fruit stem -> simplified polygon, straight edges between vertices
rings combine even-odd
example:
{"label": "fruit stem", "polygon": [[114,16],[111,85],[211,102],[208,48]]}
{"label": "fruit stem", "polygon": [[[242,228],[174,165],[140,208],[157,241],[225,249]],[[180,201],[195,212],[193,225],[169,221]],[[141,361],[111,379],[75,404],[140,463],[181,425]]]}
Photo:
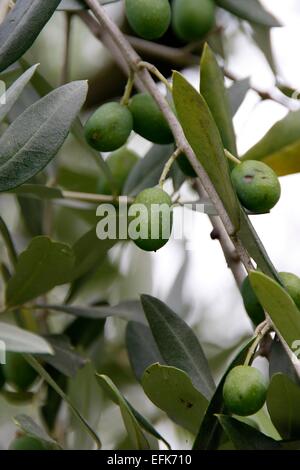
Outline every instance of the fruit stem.
{"label": "fruit stem", "polygon": [[240,164],[241,162],[241,160],[233,155],[226,149],[224,149],[225,156],[230,160],[236,164]]}
{"label": "fruit stem", "polygon": [[159,186],[162,188],[169,173],[173,164],[182,151],[181,150],[180,148],[177,148],[168,160],[165,165],[163,171],[159,180]]}
{"label": "fruit stem", "polygon": [[144,68],[146,69],[160,80],[167,88],[170,93],[172,93],[172,86],[164,75],[152,64],[148,62],[144,61],[140,61],[138,64],[139,69],[140,68]]}
{"label": "fruit stem", "polygon": [[134,85],[134,72],[131,71],[128,78],[127,83],[125,87],[124,94],[120,102],[121,105],[126,106],[127,106],[131,96],[133,87]]}
{"label": "fruit stem", "polygon": [[269,320],[266,320],[259,325],[258,325],[255,332],[256,336],[256,338],[249,350],[245,360],[244,365],[250,365],[253,359],[254,359],[254,355],[259,344],[264,336],[267,334],[271,327]]}

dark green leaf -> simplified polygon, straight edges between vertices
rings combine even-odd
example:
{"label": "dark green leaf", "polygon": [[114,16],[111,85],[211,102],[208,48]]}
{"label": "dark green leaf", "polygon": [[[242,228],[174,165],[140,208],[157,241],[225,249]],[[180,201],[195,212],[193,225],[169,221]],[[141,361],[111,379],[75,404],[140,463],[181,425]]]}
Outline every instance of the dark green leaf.
{"label": "dark green leaf", "polygon": [[55,368],[63,374],[69,377],[74,377],[79,369],[83,367],[87,362],[87,360],[74,350],[70,343],[69,339],[65,336],[59,335],[49,335],[45,337],[45,338],[51,346],[54,352],[54,354],[50,356],[48,355],[40,355],[40,358],[50,365]]}
{"label": "dark green leaf", "polygon": [[260,239],[249,218],[245,213],[244,210],[241,210],[240,224],[240,228],[237,234],[243,245],[246,249],[251,257],[255,260],[258,268],[267,275],[273,278],[278,280],[280,283],[277,272],[264,247]]}
{"label": "dark green leaf", "polygon": [[58,188],[54,188],[46,186],[39,184],[24,184],[16,188],[9,192],[19,195],[34,197],[40,199],[58,199],[63,198],[62,191]]}
{"label": "dark green leaf", "polygon": [[14,421],[19,428],[28,435],[41,441],[51,446],[55,450],[62,448],[58,443],[49,436],[40,426],[35,423],[31,417],[23,414],[15,416]]}
{"label": "dark green leaf", "polygon": [[224,76],[222,71],[218,64],[215,55],[206,43],[201,59],[200,70],[201,71],[200,80],[200,91],[205,100],[216,123],[222,139],[224,148],[230,151],[232,154],[237,155],[236,141],[227,91],[224,84]]}
{"label": "dark green leaf", "polygon": [[108,317],[113,316],[122,318],[126,320],[135,321],[145,323],[145,318],[140,302],[132,300],[134,301],[124,301],[113,307],[109,306],[97,307],[86,307],[63,305],[38,305],[37,308],[44,308],[55,311],[63,312],[74,316],[79,317],[94,319],[104,319]]}
{"label": "dark green leaf", "polygon": [[238,229],[239,223],[240,207],[235,193],[232,186],[229,170],[229,166],[225,156],[222,141],[216,125],[212,116],[204,99],[186,80],[181,74],[175,71],[173,81],[173,95],[178,117],[185,133],[187,139],[214,186],[235,228]]}
{"label": "dark green leaf", "polygon": [[300,337],[300,316],[299,311],[296,305],[285,289],[272,279],[259,272],[251,272],[249,275],[250,282],[261,304],[269,315],[277,332],[278,332],[285,341],[291,350],[293,351],[296,342]]}
{"label": "dark green leaf", "polygon": [[271,69],[276,76],[278,74],[275,61],[273,53],[271,38],[271,31],[269,27],[264,26],[256,24],[252,24],[253,34],[253,38],[264,55]]}
{"label": "dark green leaf", "polygon": [[268,388],[267,403],[268,410],[271,419],[274,425],[283,439],[300,439],[300,387],[293,382],[286,376],[280,373],[274,375]]}
{"label": "dark green leaf", "polygon": [[8,307],[20,305],[41,295],[47,292],[56,286],[68,282],[71,276],[72,270],[74,266],[74,255],[70,247],[64,244],[51,241],[48,237],[41,236],[33,239],[27,249],[19,256],[15,273],[9,281],[7,286],[6,295],[6,302]]}
{"label": "dark green leaf", "polygon": [[149,399],[159,408],[166,412],[173,421],[187,429],[192,433],[196,433],[201,422],[208,404],[207,400],[193,385],[188,375],[183,371],[177,368],[168,366],[163,366],[159,364],[152,364],[145,372],[142,379],[142,385],[145,392]]}
{"label": "dark green leaf", "polygon": [[30,47],[38,35],[55,11],[61,0],[49,0],[45,1],[37,0],[22,0],[17,2],[0,27],[0,71],[5,69],[21,57]]}
{"label": "dark green leaf", "polygon": [[141,381],[144,371],[151,365],[158,362],[162,365],[164,362],[158,349],[150,329],[147,326],[137,322],[130,321],[127,326],[126,333],[126,345],[132,369],[138,381]]}
{"label": "dark green leaf", "polygon": [[17,118],[0,139],[0,191],[6,191],[21,185],[43,169],[56,154],[62,145],[77,114],[85,101],[87,90],[87,84],[84,80],[62,86],[32,105]]}
{"label": "dark green leaf", "polygon": [[104,240],[100,240],[97,236],[96,232],[96,228],[94,228],[86,233],[74,244],[73,249],[75,256],[76,260],[75,265],[75,269],[72,276],[73,280],[80,277],[93,268],[98,265],[103,261],[106,256],[108,251],[118,242],[118,240],[108,239]]}
{"label": "dark green leaf", "polygon": [[300,380],[297,374],[293,363],[281,343],[279,339],[275,337],[272,343],[271,349],[269,357],[269,373],[270,379],[276,374],[281,373],[287,376],[296,384],[300,385]]}
{"label": "dark green leaf", "polygon": [[250,79],[248,78],[244,78],[246,79],[239,80],[233,83],[228,90],[229,98],[231,109],[232,116],[234,116],[240,107],[244,100],[248,91],[249,91],[250,87]]}
{"label": "dark green leaf", "polygon": [[273,439],[250,426],[232,417],[223,415],[219,415],[218,418],[224,430],[228,436],[235,446],[237,450],[281,450],[281,446],[279,442]]}
{"label": "dark green leaf", "polygon": [[118,390],[114,384],[107,376],[96,374],[96,377],[99,384],[106,392],[109,396],[112,401],[119,406],[122,416],[129,438],[135,449],[140,450],[144,450],[149,449],[149,444],[146,438],[143,433],[139,423],[133,413],[130,407],[125,399]]}
{"label": "dark green leaf", "polygon": [[173,153],[174,149],[174,145],[153,145],[145,157],[138,162],[131,171],[123,189],[123,194],[134,196],[144,189],[157,185],[165,163]]}
{"label": "dark green leaf", "polygon": [[208,363],[198,340],[191,328],[165,304],[156,298],[142,294],[141,299],[144,311],[148,320],[152,333],[161,354],[166,364],[176,367],[185,372],[190,378],[195,387],[208,399],[210,399],[215,389],[215,385],[209,367]]}
{"label": "dark green leaf", "polygon": [[6,92],[6,103],[0,106],[0,123],[5,118],[7,114],[13,106],[21,94],[25,87],[31,79],[37,68],[38,64],[31,67],[16,80]]}
{"label": "dark green leaf", "polygon": [[216,0],[217,5],[223,8],[233,14],[245,20],[260,24],[265,26],[272,27],[282,26],[277,19],[272,15],[264,9],[258,0]]}

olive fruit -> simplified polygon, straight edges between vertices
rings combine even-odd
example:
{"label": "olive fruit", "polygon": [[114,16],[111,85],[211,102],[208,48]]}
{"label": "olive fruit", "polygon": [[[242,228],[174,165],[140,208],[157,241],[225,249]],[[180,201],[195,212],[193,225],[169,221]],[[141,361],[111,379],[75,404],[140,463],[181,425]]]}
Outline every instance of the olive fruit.
{"label": "olive fruit", "polygon": [[152,40],[160,38],[167,30],[171,21],[171,8],[168,0],[126,0],[125,5],[127,18],[132,29],[141,37],[145,39]]}
{"label": "olive fruit", "polygon": [[138,247],[145,251],[156,251],[164,246],[167,242],[171,234],[173,221],[172,214],[172,202],[170,196],[163,190],[157,187],[145,189],[138,195],[130,209],[130,224],[129,229],[134,229],[135,233],[134,237],[130,230],[129,235]]}
{"label": "olive fruit", "polygon": [[[139,159],[138,155],[134,152],[125,147],[122,147],[109,155],[106,162],[110,170],[115,184],[115,188],[118,195],[122,193],[122,190],[125,183],[130,172],[135,165]],[[99,181],[97,189],[100,194],[111,194],[111,188],[108,180],[107,180],[103,175]]]}
{"label": "olive fruit", "polygon": [[37,377],[37,373],[26,361],[21,354],[13,352],[7,352],[6,357],[6,362],[3,366],[3,372],[7,382],[18,390],[21,391],[26,391],[33,383]]}
{"label": "olive fruit", "polygon": [[185,154],[183,154],[183,153],[179,155],[176,160],[179,167],[184,174],[189,177],[196,177],[197,175],[194,169],[190,163],[188,159]]}
{"label": "olive fruit", "polygon": [[294,301],[299,310],[300,310],[300,279],[297,275],[290,273],[284,272],[280,272],[279,275],[287,291]]}
{"label": "olive fruit", "polygon": [[266,213],[272,209],[280,199],[281,191],[279,180],[275,172],[267,165],[259,161],[248,160],[235,166],[231,174],[232,181],[240,201],[245,208],[254,213]]}
{"label": "olive fruit", "polygon": [[169,126],[163,114],[150,94],[144,93],[139,93],[132,98],[129,104],[129,108],[133,117],[133,127],[134,131],[146,139],[157,144],[171,144],[174,140],[173,135]]}
{"label": "olive fruit", "polygon": [[85,125],[84,131],[86,140],[91,147],[99,151],[108,152],[116,150],[125,144],[133,128],[133,121],[132,116],[128,108],[116,102],[111,102],[100,106],[96,112],[90,117]]}
{"label": "olive fruit", "polygon": [[243,282],[241,288],[241,292],[244,304],[246,311],[254,324],[256,326],[263,322],[265,318],[264,310],[259,301],[252,287],[248,275]]}
{"label": "olive fruit", "polygon": [[215,18],[215,6],[213,0],[174,0],[172,10],[172,24],[175,34],[181,39],[188,42],[198,40],[210,31],[214,24]]}
{"label": "olive fruit", "polygon": [[29,450],[50,450],[50,447],[45,445],[43,442],[33,437],[29,436],[20,436],[22,437],[18,437],[9,445],[9,450],[22,450],[20,451]]}
{"label": "olive fruit", "polygon": [[225,405],[231,413],[241,416],[248,416],[254,414],[260,410],[265,403],[267,392],[267,383],[265,378],[259,370],[253,367],[244,365],[242,366],[238,366],[232,369],[228,374],[225,381],[223,389],[223,397]]}

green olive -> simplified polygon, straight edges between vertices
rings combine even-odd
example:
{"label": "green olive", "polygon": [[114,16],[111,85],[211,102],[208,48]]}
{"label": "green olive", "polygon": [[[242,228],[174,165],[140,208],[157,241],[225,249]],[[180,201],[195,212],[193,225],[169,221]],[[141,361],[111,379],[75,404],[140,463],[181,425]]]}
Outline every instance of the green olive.
{"label": "green olive", "polygon": [[270,211],[280,199],[281,189],[278,177],[270,167],[262,162],[249,160],[235,166],[231,174],[233,184],[236,190],[239,199],[241,203],[245,208],[254,213],[265,213]]}
{"label": "green olive", "polygon": [[141,93],[134,96],[129,103],[129,108],[133,117],[133,127],[134,131],[146,139],[157,144],[169,144],[175,141],[170,128],[165,118],[152,96],[146,93]]}
{"label": "green olive", "polygon": [[294,301],[299,310],[300,310],[300,278],[296,275],[292,273],[284,272],[280,272],[279,275],[287,291]]}
{"label": "green olive", "polygon": [[[107,164],[111,172],[115,185],[117,194],[120,195],[130,172],[137,162],[138,162],[139,158],[137,154],[131,150],[125,147],[123,147],[110,154],[106,161]],[[97,190],[101,194],[111,194],[111,188],[109,182],[103,175],[99,181]]]}
{"label": "green olive", "polygon": [[160,38],[167,30],[171,21],[171,8],[168,0],[126,0],[125,5],[127,18],[130,25],[136,34],[145,39],[152,40]]}
{"label": "green olive", "polygon": [[248,275],[243,282],[241,289],[241,293],[246,311],[252,321],[256,326],[260,324],[265,319],[265,315],[264,310],[261,305],[252,287]]}
{"label": "green olive", "polygon": [[125,144],[133,128],[133,123],[132,116],[127,107],[115,102],[111,102],[103,105],[91,116],[85,125],[85,137],[90,146],[98,151],[107,152],[113,151],[118,149]]}
{"label": "green olive", "polygon": [[12,352],[6,352],[6,362],[3,366],[3,371],[6,381],[20,391],[26,391],[33,383],[37,377],[37,373],[28,363],[23,357],[20,353]]}
{"label": "green olive", "polygon": [[265,403],[267,392],[267,383],[261,372],[256,368],[248,366],[237,366],[229,372],[226,378],[223,389],[223,396],[225,405],[231,413],[241,416],[247,416],[252,415],[259,411]]}
{"label": "green olive", "polygon": [[45,445],[43,442],[33,437],[29,436],[22,436],[17,438],[10,444],[9,449],[10,450],[22,450],[20,451],[29,450],[35,450],[39,451],[43,450],[51,450],[50,446]]}
{"label": "green olive", "polygon": [[157,251],[165,245],[169,239],[171,234],[173,221],[172,214],[172,202],[170,196],[160,188],[156,187],[144,190],[137,196],[134,203],[130,209],[130,214],[134,214],[130,218],[129,228],[135,229],[137,233],[137,236],[133,236],[129,231],[129,236],[133,239],[134,243],[140,248],[145,251]]}
{"label": "green olive", "polygon": [[212,29],[215,21],[215,6],[213,0],[173,0],[172,17],[172,23],[174,31],[179,38],[187,42],[194,41],[201,39]]}

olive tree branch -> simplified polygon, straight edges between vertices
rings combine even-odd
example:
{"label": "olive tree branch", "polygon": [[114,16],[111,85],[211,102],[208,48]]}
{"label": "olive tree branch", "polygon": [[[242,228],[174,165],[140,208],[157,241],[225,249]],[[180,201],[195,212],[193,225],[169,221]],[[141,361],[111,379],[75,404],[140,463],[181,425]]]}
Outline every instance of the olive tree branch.
{"label": "olive tree branch", "polygon": [[[164,115],[173,133],[177,147],[182,149],[193,167],[212,202],[216,208],[228,234],[232,235],[235,233],[235,229],[229,217],[219,196],[210,180],[208,175],[199,161],[187,140],[180,124],[164,97],[159,91],[154,80],[148,70],[139,66],[142,60],[126,39],[117,26],[110,18],[107,14],[105,8],[99,4],[96,0],[84,0],[92,11],[99,22],[102,29],[108,33],[123,56],[127,63],[131,71],[133,71],[143,84],[145,88],[152,96]],[[237,238],[234,242],[238,245],[243,261],[247,264],[250,258],[247,252],[240,243]]]}

